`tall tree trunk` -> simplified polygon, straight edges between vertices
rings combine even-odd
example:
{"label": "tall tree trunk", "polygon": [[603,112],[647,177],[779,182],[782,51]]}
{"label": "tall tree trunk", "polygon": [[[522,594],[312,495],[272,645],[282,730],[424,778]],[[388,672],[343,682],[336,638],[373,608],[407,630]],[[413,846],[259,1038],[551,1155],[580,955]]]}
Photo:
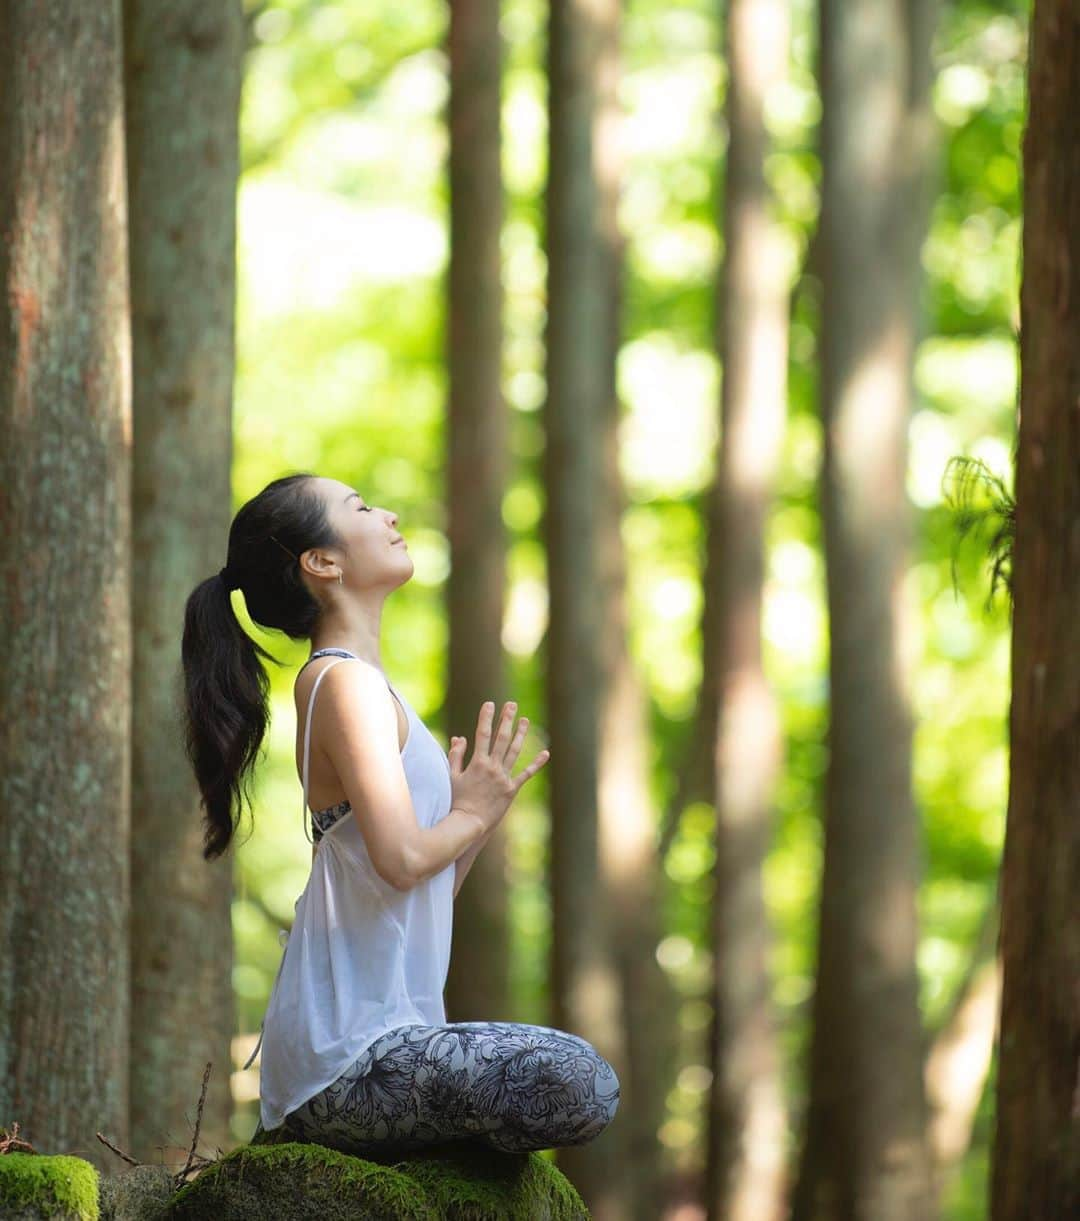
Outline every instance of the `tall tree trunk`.
{"label": "tall tree trunk", "polygon": [[[499,710],[506,696],[501,640],[504,600],[506,543],[501,511],[506,479],[507,427],[501,385],[502,319],[500,240],[503,209],[500,158],[500,87],[502,55],[498,0],[451,0],[449,36],[450,90],[450,190],[448,491],[451,570],[447,588],[449,626],[448,732],[474,742],[479,708],[489,698]],[[453,952],[447,985],[447,1007],[450,1020],[510,1020],[506,828],[502,823],[476,859],[455,903]]]}
{"label": "tall tree trunk", "polygon": [[0,488],[0,905],[0,1123],[19,1122],[24,1136],[42,1152],[75,1152],[106,1169],[117,1161],[94,1136],[99,1129],[124,1146],[128,1138],[130,674],[129,501],[130,394],[121,21],[119,3],[75,6],[54,1],[32,5],[6,1],[0,8],[0,319],[0,429],[4,438]]}
{"label": "tall tree trunk", "polygon": [[1024,148],[1024,224],[1020,348],[1022,369],[1016,493],[1011,729],[1011,780],[1001,884],[1003,985],[992,1184],[993,1221],[1052,1220],[1080,1215],[1080,921],[1076,920],[1080,884],[1080,494],[1080,140],[1076,104],[1080,83],[1080,12],[1070,0],[1036,0],[1031,34],[1029,116]]}
{"label": "tall tree trunk", "polygon": [[620,70],[620,3],[612,2],[598,12],[599,57],[595,155],[601,242],[607,267],[609,299],[609,335],[604,371],[607,381],[601,406],[601,479],[597,518],[600,636],[598,802],[598,854],[602,894],[611,914],[611,942],[619,977],[621,1031],[612,1051],[622,1057],[614,1066],[621,1080],[620,1122],[629,1197],[626,1216],[651,1221],[663,1214],[665,1196],[660,1131],[674,1067],[677,1029],[670,1019],[678,1000],[655,954],[661,935],[660,905],[663,881],[657,849],[657,813],[650,798],[647,695],[631,658],[626,558],[621,529],[626,497],[619,461],[621,408],[616,385],[616,359],[620,344],[624,245],[617,217],[623,166],[620,148],[621,116],[617,93]]}
{"label": "tall tree trunk", "polygon": [[1000,964],[995,951],[1000,919],[997,902],[990,904],[974,945],[968,970],[939,1029],[935,1033],[926,1054],[924,1079],[930,1112],[928,1138],[934,1165],[936,1190],[940,1195],[968,1151],[977,1111],[985,1090],[992,1059],[1000,997]]}
{"label": "tall tree trunk", "polygon": [[823,504],[829,614],[831,702],[817,980],[814,1004],[807,1129],[794,1214],[797,1221],[849,1218],[859,1221],[926,1221],[934,1212],[925,1134],[926,1114],[916,967],[919,854],[910,772],[911,736],[902,593],[910,529],[905,489],[906,447],[928,156],[931,141],[929,52],[934,1],[826,0],[822,8],[823,186],[821,218],[824,284],[822,397],[825,437]]}
{"label": "tall tree trunk", "polygon": [[719,338],[723,369],[720,442],[710,525],[716,617],[707,630],[718,665],[717,718],[714,760],[717,846],[713,911],[713,1018],[710,1041],[711,1082],[707,1168],[707,1215],[732,1221],[768,1221],[781,1216],[785,1203],[786,1121],[772,1011],[768,926],[761,878],[771,833],[773,788],[780,760],[778,715],[762,666],[761,625],[765,559],[765,524],[779,460],[785,420],[789,274],[784,238],[769,214],[772,203],[763,168],[769,145],[764,116],[768,92],[787,75],[787,0],[732,0],[728,8],[727,148],[724,205],[725,264],[722,278]]}
{"label": "tall tree trunk", "polygon": [[194,0],[129,0],[125,11],[127,140],[133,361],[134,657],[133,712],[131,1148],[141,1160],[182,1158],[188,1149],[205,1063],[213,1063],[199,1134],[209,1149],[230,1144],[230,1044],[235,1022],[232,982],[232,857],[204,861],[197,789],[182,747],[177,680],[184,605],[191,588],[224,562],[230,514],[231,409],[234,366],[235,225],[243,13],[239,0],[209,7]]}
{"label": "tall tree trunk", "polygon": [[[551,605],[546,660],[547,715],[550,728],[551,855],[552,901],[551,989],[554,1025],[585,1037],[614,1064],[622,1062],[618,986],[602,897],[598,893],[598,761],[600,722],[600,588],[597,520],[600,502],[602,422],[611,381],[611,267],[601,237],[595,133],[605,8],[615,0],[553,0],[549,28],[549,176],[547,190],[548,299],[544,474],[547,502],[543,525]],[[593,1143],[558,1151],[559,1164],[577,1185],[598,1221],[627,1215],[626,1182],[618,1155],[619,1128],[614,1124]]]}

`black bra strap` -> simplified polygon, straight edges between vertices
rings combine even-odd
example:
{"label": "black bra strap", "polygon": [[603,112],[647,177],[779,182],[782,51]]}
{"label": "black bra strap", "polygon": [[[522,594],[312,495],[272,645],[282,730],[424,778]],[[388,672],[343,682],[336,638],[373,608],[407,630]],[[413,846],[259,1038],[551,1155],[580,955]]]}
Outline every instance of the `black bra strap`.
{"label": "black bra strap", "polygon": [[329,655],[360,660],[357,656],[346,650],[335,647],[328,647],[317,651],[310,656],[300,668],[300,672],[311,662],[320,657]]}

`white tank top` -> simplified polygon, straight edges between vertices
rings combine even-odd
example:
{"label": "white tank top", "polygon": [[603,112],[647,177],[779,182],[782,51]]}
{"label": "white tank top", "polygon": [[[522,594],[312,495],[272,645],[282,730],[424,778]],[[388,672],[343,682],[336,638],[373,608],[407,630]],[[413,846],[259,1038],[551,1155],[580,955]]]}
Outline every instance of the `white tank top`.
{"label": "white tank top", "polygon": [[[295,905],[295,918],[278,971],[263,1021],[259,1114],[264,1131],[279,1127],[285,1116],[335,1080],[377,1037],[397,1026],[446,1023],[443,995],[450,957],[455,863],[404,893],[395,889],[375,872],[358,823],[345,802],[329,811],[307,883]],[[419,825],[428,828],[448,814],[452,798],[448,756],[409,704],[386,680],[406,711],[409,727],[401,758]],[[318,674],[310,695],[305,728],[302,778],[306,818],[312,712],[319,684],[335,660]],[[371,664],[346,653],[358,664]]]}

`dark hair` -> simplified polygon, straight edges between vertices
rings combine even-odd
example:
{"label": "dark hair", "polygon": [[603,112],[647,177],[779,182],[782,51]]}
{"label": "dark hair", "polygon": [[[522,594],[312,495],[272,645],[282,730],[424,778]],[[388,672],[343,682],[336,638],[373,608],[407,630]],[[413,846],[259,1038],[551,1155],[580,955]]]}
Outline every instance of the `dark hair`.
{"label": "dark hair", "polygon": [[262,628],[277,629],[298,640],[311,638],[321,607],[302,582],[298,556],[311,547],[339,545],[340,539],[328,522],[325,505],[309,485],[314,476],[304,473],[276,479],[239,509],[229,530],[227,563],[223,571],[200,583],[188,597],[185,610],[182,649],[186,749],[197,779],[205,812],[203,858],[210,860],[224,853],[236,829],[244,801],[250,799],[248,784],[269,720],[269,679],[259,657],[278,662],[248,635],[233,612],[230,589],[241,588],[251,619]]}

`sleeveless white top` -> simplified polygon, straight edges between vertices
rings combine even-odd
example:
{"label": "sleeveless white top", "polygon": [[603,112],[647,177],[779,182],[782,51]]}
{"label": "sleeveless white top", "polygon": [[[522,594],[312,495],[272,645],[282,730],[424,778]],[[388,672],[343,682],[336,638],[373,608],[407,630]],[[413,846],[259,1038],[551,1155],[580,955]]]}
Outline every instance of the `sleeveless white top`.
{"label": "sleeveless white top", "polygon": [[[266,1132],[281,1125],[285,1116],[335,1080],[377,1037],[398,1026],[446,1023],[443,995],[450,957],[455,863],[404,893],[395,889],[374,871],[358,822],[345,802],[331,811],[342,815],[323,830],[306,886],[295,903],[295,919],[273,987],[263,1021],[259,1119]],[[448,757],[411,706],[386,680],[406,711],[409,729],[401,758],[418,823],[428,828],[449,813],[452,797]],[[305,729],[302,777],[306,817],[312,712],[319,683],[336,660],[319,672],[311,692]],[[353,662],[370,664],[348,653]]]}

